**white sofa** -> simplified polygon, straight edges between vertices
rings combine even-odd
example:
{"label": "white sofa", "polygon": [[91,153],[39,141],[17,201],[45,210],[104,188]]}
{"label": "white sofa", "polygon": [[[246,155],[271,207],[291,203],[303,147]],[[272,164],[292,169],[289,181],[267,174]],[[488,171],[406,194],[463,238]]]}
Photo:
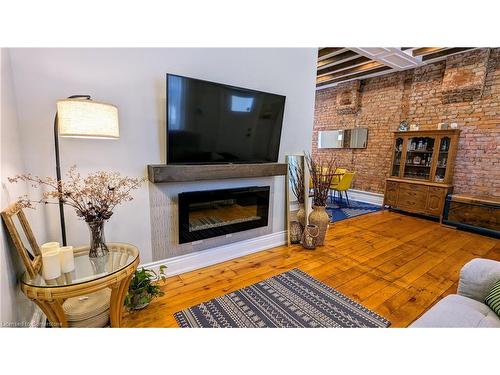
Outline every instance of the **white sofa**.
{"label": "white sofa", "polygon": [[500,319],[484,302],[485,298],[495,282],[500,280],[500,262],[487,259],[474,259],[464,265],[460,273],[460,279],[457,294],[448,295],[440,301],[413,323],[410,327],[500,327]]}

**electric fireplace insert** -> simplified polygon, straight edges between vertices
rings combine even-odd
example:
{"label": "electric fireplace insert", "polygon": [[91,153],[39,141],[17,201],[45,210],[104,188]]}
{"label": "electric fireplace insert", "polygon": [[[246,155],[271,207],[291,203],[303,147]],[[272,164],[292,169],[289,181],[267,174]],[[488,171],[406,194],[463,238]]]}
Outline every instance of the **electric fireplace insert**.
{"label": "electric fireplace insert", "polygon": [[268,226],[270,186],[263,187],[251,187],[179,193],[178,197],[179,231],[179,244],[187,243],[261,227]]}

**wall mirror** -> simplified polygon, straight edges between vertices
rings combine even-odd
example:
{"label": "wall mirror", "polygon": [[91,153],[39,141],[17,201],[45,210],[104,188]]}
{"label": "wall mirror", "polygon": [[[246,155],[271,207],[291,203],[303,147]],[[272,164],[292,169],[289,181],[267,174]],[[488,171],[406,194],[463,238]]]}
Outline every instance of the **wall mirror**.
{"label": "wall mirror", "polygon": [[28,273],[31,277],[35,277],[41,269],[42,264],[41,253],[28,221],[23,211],[16,202],[1,212],[1,215],[13,244],[18,252],[25,266]]}
{"label": "wall mirror", "polygon": [[367,148],[368,128],[354,128],[352,129],[345,129],[322,131],[318,132],[318,148]]}
{"label": "wall mirror", "polygon": [[288,171],[286,181],[286,215],[287,225],[288,245],[298,243],[300,242],[301,235],[306,223],[307,212],[306,199],[306,190],[307,192],[306,182],[307,174],[305,168],[305,159],[303,154],[299,154],[295,155],[286,155],[286,161],[288,165]]}

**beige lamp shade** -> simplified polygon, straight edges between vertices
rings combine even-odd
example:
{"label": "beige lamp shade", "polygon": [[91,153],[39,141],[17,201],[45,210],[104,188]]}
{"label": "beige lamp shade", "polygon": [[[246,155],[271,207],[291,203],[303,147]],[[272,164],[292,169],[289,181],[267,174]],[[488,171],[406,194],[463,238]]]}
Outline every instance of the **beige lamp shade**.
{"label": "beige lamp shade", "polygon": [[66,99],[57,101],[57,111],[59,135],[63,137],[100,138],[116,139],[119,138],[119,129],[118,110],[116,106],[85,99]]}

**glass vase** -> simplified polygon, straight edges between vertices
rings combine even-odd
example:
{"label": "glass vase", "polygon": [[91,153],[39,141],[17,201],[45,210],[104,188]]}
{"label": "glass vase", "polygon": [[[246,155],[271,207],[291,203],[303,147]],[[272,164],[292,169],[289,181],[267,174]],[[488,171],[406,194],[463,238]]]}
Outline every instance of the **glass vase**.
{"label": "glass vase", "polygon": [[90,237],[90,245],[89,258],[95,258],[102,257],[108,254],[109,250],[105,242],[104,229],[104,220],[97,220],[92,222],[87,222],[89,227]]}

